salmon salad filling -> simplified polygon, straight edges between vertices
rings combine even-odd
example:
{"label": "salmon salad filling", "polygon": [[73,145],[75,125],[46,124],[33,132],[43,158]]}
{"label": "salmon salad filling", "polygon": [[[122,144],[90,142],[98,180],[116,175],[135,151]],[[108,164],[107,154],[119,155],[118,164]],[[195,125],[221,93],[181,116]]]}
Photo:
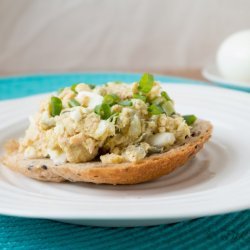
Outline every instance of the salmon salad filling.
{"label": "salmon salad filling", "polygon": [[190,130],[197,117],[193,115],[181,115],[175,111],[174,103],[167,93],[151,74],[143,74],[139,81],[129,84],[121,82],[109,82],[101,86],[97,86],[84,83],[77,83],[59,90],[57,93],[48,97],[41,103],[39,111],[30,119],[30,124],[24,136],[19,142],[19,151],[24,154],[25,159],[45,158],[49,158],[57,165],[63,164],[67,162],[74,163],[79,163],[88,162],[94,160],[99,160],[104,163],[136,162],[152,154],[165,152],[171,149],[174,145],[183,143],[190,135]]}

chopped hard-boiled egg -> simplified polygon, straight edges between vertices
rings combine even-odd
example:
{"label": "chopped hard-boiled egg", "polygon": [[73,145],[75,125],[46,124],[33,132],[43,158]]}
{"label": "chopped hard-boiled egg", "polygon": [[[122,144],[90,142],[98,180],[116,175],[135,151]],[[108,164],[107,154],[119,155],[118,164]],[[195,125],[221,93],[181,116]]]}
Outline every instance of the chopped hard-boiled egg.
{"label": "chopped hard-boiled egg", "polygon": [[100,95],[94,92],[82,91],[78,93],[75,99],[82,105],[87,105],[85,106],[91,109],[94,109],[96,106],[101,104],[103,100],[103,96]]}
{"label": "chopped hard-boiled egg", "polygon": [[115,129],[114,125],[110,122],[105,120],[101,120],[96,130],[94,135],[96,139],[104,138],[110,135],[113,135],[115,133]]}
{"label": "chopped hard-boiled egg", "polygon": [[165,147],[171,145],[173,145],[175,141],[175,137],[173,133],[165,132],[161,133],[159,133],[152,135],[148,138],[148,143],[153,146],[160,147]]}
{"label": "chopped hard-boiled egg", "polygon": [[34,147],[30,146],[26,148],[24,152],[24,158],[27,159],[31,159],[36,157],[36,151]]}
{"label": "chopped hard-boiled egg", "polygon": [[76,122],[80,121],[82,117],[82,116],[81,112],[80,107],[76,107],[75,109],[70,112],[70,118]]}
{"label": "chopped hard-boiled egg", "polygon": [[54,163],[59,165],[65,163],[67,159],[66,155],[65,153],[61,153],[56,150],[48,149],[47,152],[50,158]]}

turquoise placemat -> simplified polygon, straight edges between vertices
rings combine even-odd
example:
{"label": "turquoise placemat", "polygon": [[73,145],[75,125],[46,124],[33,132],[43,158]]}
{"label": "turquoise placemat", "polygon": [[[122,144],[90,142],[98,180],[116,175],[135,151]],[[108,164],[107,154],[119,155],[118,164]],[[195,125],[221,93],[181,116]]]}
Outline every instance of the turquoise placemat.
{"label": "turquoise placemat", "polygon": [[[125,228],[104,228],[72,225],[48,220],[28,219],[4,216],[0,216],[0,250],[5,249],[17,249],[21,250],[38,249],[123,249],[250,249],[250,210],[240,212],[217,216],[202,218],[173,224],[147,227]],[[139,79],[140,74],[120,74],[116,73],[104,74],[103,73],[97,74],[92,73],[84,74],[79,73],[75,74],[40,75],[16,77],[8,77],[0,78],[0,100],[21,97],[55,90],[63,86],[76,82],[83,82],[100,84],[112,80],[119,80],[131,82]],[[158,80],[180,84],[186,83],[193,84],[206,84],[204,83],[180,78],[161,76],[156,76]]]}

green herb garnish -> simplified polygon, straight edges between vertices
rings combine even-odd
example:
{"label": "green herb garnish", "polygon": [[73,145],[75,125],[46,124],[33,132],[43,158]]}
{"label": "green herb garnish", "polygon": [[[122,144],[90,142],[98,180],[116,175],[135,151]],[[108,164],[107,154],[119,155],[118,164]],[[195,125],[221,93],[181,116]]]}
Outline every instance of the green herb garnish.
{"label": "green herb garnish", "polygon": [[161,106],[153,104],[151,104],[148,108],[148,112],[152,115],[158,115],[164,113],[164,111]]}
{"label": "green herb garnish", "polygon": [[161,104],[161,106],[164,111],[164,114],[165,112],[167,116],[170,116],[175,113],[175,110],[171,101],[165,101],[165,102]]}
{"label": "green herb garnish", "polygon": [[170,101],[171,99],[167,93],[166,91],[162,91],[161,94],[162,97],[164,97],[166,101]]}
{"label": "green herb garnish", "polygon": [[162,97],[158,97],[160,96],[157,97],[152,100],[152,102],[153,104],[158,105],[162,104],[163,103],[167,101]]}
{"label": "green herb garnish", "polygon": [[197,117],[196,116],[192,114],[193,115],[184,115],[183,117],[186,122],[188,125],[192,125],[197,119]]}
{"label": "green herb garnish", "polygon": [[115,94],[108,94],[104,96],[103,103],[105,103],[111,106],[119,102],[120,100],[120,98]]}
{"label": "green herb garnish", "polygon": [[78,84],[79,83],[76,83],[71,86],[71,90],[76,93],[77,93],[76,88]]}
{"label": "green herb garnish", "polygon": [[77,100],[73,99],[71,99],[71,101],[70,99],[68,103],[69,107],[81,106],[80,105],[80,104]]}
{"label": "green herb garnish", "polygon": [[174,109],[172,101],[170,100],[167,101],[165,97],[166,96],[159,96],[161,97],[157,97],[152,101],[152,105],[153,104],[157,106],[160,106],[163,110],[164,113],[168,116],[170,116],[175,113],[175,109]]}
{"label": "green herb garnish", "polygon": [[149,93],[152,88],[154,83],[154,79],[153,75],[146,73],[144,74],[143,74],[139,82],[139,86],[138,87],[139,91],[143,92],[144,93]]}
{"label": "green herb garnish", "polygon": [[119,105],[124,106],[132,106],[132,101],[128,99],[124,100],[123,100],[118,103]]}
{"label": "green herb garnish", "polygon": [[50,105],[49,107],[51,116],[56,117],[54,116],[60,115],[62,108],[62,102],[60,98],[53,96],[51,98]]}
{"label": "green herb garnish", "polygon": [[146,102],[146,98],[147,100],[146,96],[138,94],[133,94],[133,98],[135,99],[139,99],[145,102]]}
{"label": "green herb garnish", "polygon": [[99,116],[103,119],[107,119],[112,115],[111,110],[109,105],[105,103],[100,104],[102,105],[97,105],[94,110],[96,114],[101,115]]}

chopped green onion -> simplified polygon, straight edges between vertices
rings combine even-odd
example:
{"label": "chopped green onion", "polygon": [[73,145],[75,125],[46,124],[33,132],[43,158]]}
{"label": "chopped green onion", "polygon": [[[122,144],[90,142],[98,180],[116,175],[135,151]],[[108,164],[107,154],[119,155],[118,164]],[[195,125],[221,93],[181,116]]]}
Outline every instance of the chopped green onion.
{"label": "chopped green onion", "polygon": [[119,81],[116,81],[113,83],[117,84],[121,84],[123,82]]}
{"label": "chopped green onion", "polygon": [[158,115],[163,113],[164,111],[161,106],[153,104],[151,104],[148,108],[149,113],[153,115]]}
{"label": "chopped green onion", "polygon": [[76,88],[78,84],[79,83],[76,83],[71,86],[71,90],[76,93],[77,93]]}
{"label": "chopped green onion", "polygon": [[170,101],[171,99],[167,93],[166,91],[162,91],[161,94],[161,96],[165,98],[167,100],[165,101]]}
{"label": "chopped green onion", "polygon": [[100,105],[97,105],[94,110],[96,114],[100,115],[102,119],[107,119],[112,115],[111,110],[109,105],[105,103],[104,103]]}
{"label": "chopped green onion", "polygon": [[103,105],[99,105],[95,106],[94,112],[99,115],[100,115],[101,111],[101,106]]}
{"label": "chopped green onion", "polygon": [[51,98],[50,107],[49,105],[51,117],[52,115],[53,117],[59,115],[60,115],[62,108],[62,102],[60,98],[53,96]]}
{"label": "chopped green onion", "polygon": [[167,116],[170,116],[175,113],[175,110],[171,101],[165,101],[165,102],[161,104],[161,106],[164,111],[164,114],[165,112]]}
{"label": "chopped green onion", "polygon": [[80,105],[80,104],[77,100],[73,99],[71,99],[71,101],[70,99],[68,103],[69,107],[81,106]]}
{"label": "chopped green onion", "polygon": [[175,112],[172,101],[170,100],[167,101],[165,98],[166,97],[161,96],[160,97],[156,97],[152,102],[152,104],[157,105],[155,106],[160,106],[163,110],[164,113],[168,116],[170,116],[175,113]]}
{"label": "chopped green onion", "polygon": [[120,100],[120,98],[115,94],[108,94],[104,96],[103,103],[105,103],[111,106],[119,102]]}
{"label": "chopped green onion", "polygon": [[138,94],[133,94],[133,98],[135,99],[139,99],[145,102],[146,102],[146,96],[145,96]]}
{"label": "chopped green onion", "polygon": [[152,100],[152,103],[156,105],[159,105],[165,102],[165,99],[162,97],[156,97],[156,98]]}
{"label": "chopped green onion", "polygon": [[184,115],[183,117],[186,122],[188,125],[192,125],[197,119],[198,118],[194,115]]}
{"label": "chopped green onion", "polygon": [[123,100],[118,103],[119,105],[124,106],[132,106],[132,101],[128,99],[124,100]]}
{"label": "chopped green onion", "polygon": [[139,88],[138,86],[139,91],[143,92],[144,93],[149,93],[152,88],[154,83],[154,79],[153,75],[146,73],[144,73],[139,82]]}

